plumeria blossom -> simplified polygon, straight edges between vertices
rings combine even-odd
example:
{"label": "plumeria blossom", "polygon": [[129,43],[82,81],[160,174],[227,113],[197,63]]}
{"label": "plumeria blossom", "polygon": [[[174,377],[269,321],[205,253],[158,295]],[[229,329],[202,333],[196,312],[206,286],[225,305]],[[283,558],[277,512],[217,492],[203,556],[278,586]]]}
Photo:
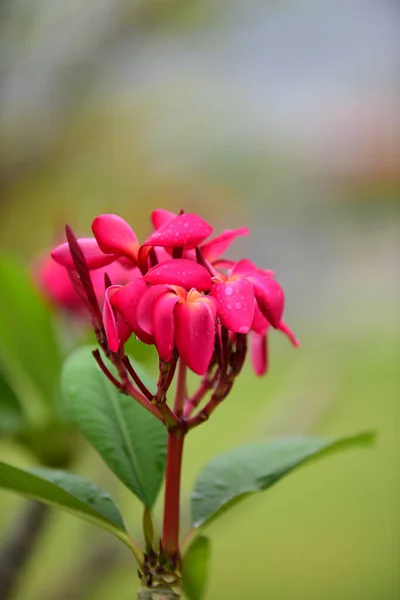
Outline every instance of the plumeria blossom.
{"label": "plumeria blossom", "polygon": [[[272,271],[262,269],[246,258],[235,262],[222,256],[237,237],[249,235],[248,228],[227,229],[217,236],[210,238],[214,228],[199,216],[191,213],[176,214],[159,208],[151,214],[154,230],[141,245],[132,227],[117,214],[104,214],[95,218],[92,224],[93,238],[79,238],[73,246],[68,242],[57,247],[51,254],[55,262],[54,268],[63,269],[69,279],[79,263],[83,262],[102,305],[101,314],[93,308],[93,299],[89,302],[105,335],[110,353],[123,354],[124,344],[132,333],[142,342],[155,345],[161,361],[168,364],[176,355],[196,374],[205,375],[217,364],[229,371],[226,361],[245,346],[242,341],[250,338],[252,363],[257,375],[265,374],[268,364],[267,337],[270,327],[284,332],[296,347],[299,343],[282,319],[285,296]],[[123,270],[127,277],[116,276],[116,270]],[[104,293],[104,277],[106,273],[106,289]],[[60,271],[59,281],[64,281]],[[83,286],[82,274],[78,274]],[[103,289],[102,296],[97,289]]]}
{"label": "plumeria blossom", "polygon": [[228,329],[241,333],[248,333],[252,324],[255,307],[257,305],[265,317],[274,328],[279,328],[284,306],[284,294],[282,288],[276,280],[257,269],[251,261],[243,259],[235,265],[228,276],[222,275],[215,277],[212,292],[217,301],[218,307],[218,314],[222,322]]}
{"label": "plumeria blossom", "polygon": [[[229,229],[225,230],[218,236],[202,243],[199,245],[203,258],[211,265],[219,260],[222,255],[229,247],[236,237],[241,236],[246,236],[249,234],[249,230],[245,227],[241,227],[236,229]],[[162,209],[158,209],[152,212],[151,218],[156,234],[176,218],[175,214],[169,211]],[[190,255],[188,249],[184,255],[194,257],[193,251]],[[235,264],[230,260],[227,267],[230,268]],[[222,267],[220,268],[225,268],[228,264],[221,261]]]}
{"label": "plumeria blossom", "polygon": [[202,294],[193,287],[188,291],[181,286],[155,285],[147,289],[138,303],[136,319],[138,326],[147,334],[153,337],[161,360],[167,362],[171,360],[175,343],[181,358],[187,366],[197,374],[202,375],[206,373],[212,357],[215,342],[216,302],[211,296]]}

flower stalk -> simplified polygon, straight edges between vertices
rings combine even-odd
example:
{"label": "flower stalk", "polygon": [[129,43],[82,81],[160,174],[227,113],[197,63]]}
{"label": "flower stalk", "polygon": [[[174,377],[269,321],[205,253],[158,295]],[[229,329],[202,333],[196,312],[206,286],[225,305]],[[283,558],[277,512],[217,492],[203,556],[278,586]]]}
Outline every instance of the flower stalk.
{"label": "flower stalk", "polygon": [[171,562],[174,567],[174,562],[179,561],[179,531],[180,509],[180,498],[181,476],[183,452],[185,434],[181,429],[173,430],[168,433],[168,439],[165,492],[163,528],[162,539],[162,548],[165,555]]}

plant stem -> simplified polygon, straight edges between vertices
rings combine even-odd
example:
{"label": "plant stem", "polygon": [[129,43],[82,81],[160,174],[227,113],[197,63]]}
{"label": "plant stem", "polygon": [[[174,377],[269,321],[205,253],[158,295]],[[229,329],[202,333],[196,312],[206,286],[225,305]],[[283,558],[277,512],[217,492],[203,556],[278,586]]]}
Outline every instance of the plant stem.
{"label": "plant stem", "polygon": [[182,430],[178,429],[169,431],[168,436],[167,462],[166,469],[166,478],[162,543],[163,549],[168,556],[172,558],[179,555],[179,532],[180,510],[180,495],[181,473],[184,439],[185,435]]}
{"label": "plant stem", "polygon": [[11,530],[0,550],[0,600],[7,600],[13,596],[17,585],[20,580],[22,572],[35,548],[35,546],[46,523],[50,512],[49,507],[44,504],[33,502],[29,502],[26,506],[22,515],[18,519],[13,530]]}
{"label": "plant stem", "polygon": [[186,399],[184,407],[184,418],[189,419],[193,411],[195,410],[206,395],[213,387],[217,380],[219,376],[218,368],[214,375],[215,376],[208,375],[204,377],[195,393],[194,393],[192,397]]}
{"label": "plant stem", "polygon": [[183,416],[183,412],[187,389],[186,378],[187,380],[187,367],[181,357],[179,361],[176,392],[174,406],[174,412],[178,419],[179,419]]}
{"label": "plant stem", "polygon": [[232,387],[233,383],[232,381],[227,381],[224,388],[222,385],[222,390],[217,389],[215,393],[211,397],[206,406],[195,415],[186,421],[188,430],[190,430],[200,425],[206,421],[217,407],[225,398],[229,393]]}

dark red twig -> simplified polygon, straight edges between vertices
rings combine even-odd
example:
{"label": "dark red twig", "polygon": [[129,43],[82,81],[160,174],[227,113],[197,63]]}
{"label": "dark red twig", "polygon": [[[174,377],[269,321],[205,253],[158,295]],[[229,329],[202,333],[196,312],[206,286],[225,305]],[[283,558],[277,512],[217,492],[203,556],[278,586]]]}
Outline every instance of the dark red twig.
{"label": "dark red twig", "polygon": [[209,391],[213,388],[217,381],[219,376],[219,371],[218,368],[212,377],[210,373],[205,377],[204,377],[195,393],[191,397],[186,400],[184,408],[184,418],[188,419],[192,413],[198,406],[203,399]]}
{"label": "dark red twig", "polygon": [[171,361],[167,363],[160,360],[159,365],[159,378],[157,383],[157,387],[156,402],[165,402],[166,398],[166,395],[171,384],[175,373],[178,359],[178,353],[174,350]]}
{"label": "dark red twig", "polygon": [[66,227],[66,235],[72,258],[82,286],[86,294],[91,311],[96,320],[99,328],[103,327],[102,315],[90,276],[90,272],[87,266],[86,261],[77,239],[72,230],[67,224]]}
{"label": "dark red twig", "polygon": [[114,386],[121,391],[123,390],[123,386],[120,381],[119,381],[114,377],[105,364],[102,359],[100,353],[98,349],[92,351],[92,353],[98,365],[102,371]]}
{"label": "dark red twig", "polygon": [[151,401],[153,397],[153,395],[150,391],[141,380],[134,369],[128,357],[129,356],[124,355],[121,359],[129,374],[135,382],[137,386],[147,399]]}

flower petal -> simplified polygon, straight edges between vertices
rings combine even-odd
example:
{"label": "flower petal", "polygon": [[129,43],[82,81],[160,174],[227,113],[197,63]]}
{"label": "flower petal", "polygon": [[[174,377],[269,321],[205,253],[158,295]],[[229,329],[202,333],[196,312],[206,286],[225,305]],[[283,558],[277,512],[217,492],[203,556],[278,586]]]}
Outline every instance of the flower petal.
{"label": "flower petal", "polygon": [[208,297],[192,301],[183,302],[176,305],[175,310],[175,339],[181,358],[193,372],[199,375],[204,375],[207,371],[213,354],[215,339],[215,326],[216,304],[213,298]]}
{"label": "flower petal", "polygon": [[253,262],[248,259],[243,259],[237,262],[232,271],[230,275],[232,277],[248,277],[253,276],[256,272],[256,267]]}
{"label": "flower petal", "polygon": [[120,285],[124,285],[130,282],[134,279],[140,276],[140,271],[135,267],[132,268],[132,263],[130,263],[131,268],[126,268],[117,260],[110,265],[94,270],[92,270],[90,274],[96,296],[100,305],[103,303],[105,289],[104,278],[106,273],[109,277],[112,284]]}
{"label": "flower petal", "polygon": [[219,258],[226,250],[229,247],[236,237],[241,236],[246,236],[249,234],[249,230],[245,227],[241,227],[241,228],[225,230],[221,235],[209,241],[202,244],[201,249],[202,253],[205,258],[211,262],[213,262]]}
{"label": "flower petal", "polygon": [[170,287],[167,285],[157,285],[148,288],[143,294],[138,302],[136,316],[138,326],[146,333],[152,337],[154,334],[153,319],[154,305],[159,296],[170,291]]}
{"label": "flower petal", "polygon": [[153,249],[155,253],[158,263],[159,264],[160,264],[168,260],[171,260],[171,252],[168,252],[167,248],[161,247],[154,247]]}
{"label": "flower petal", "polygon": [[141,298],[148,288],[144,280],[140,277],[125,285],[119,288],[112,296],[110,300],[112,306],[122,317],[129,325],[133,332],[144,342],[149,344],[154,342],[151,336],[150,336],[141,329],[137,322],[137,308]]}
{"label": "flower petal", "polygon": [[159,355],[162,360],[167,362],[171,360],[174,346],[174,308],[177,302],[182,301],[175,293],[168,292],[159,296],[154,303],[153,316],[153,324],[155,341]]}
{"label": "flower petal", "polygon": [[264,335],[267,331],[270,325],[268,321],[264,316],[259,308],[257,303],[255,303],[254,313],[251,328],[251,330],[259,334],[260,335]]}
{"label": "flower petal", "polygon": [[68,270],[57,263],[48,255],[35,260],[32,268],[35,281],[38,288],[52,305],[59,309],[61,308],[77,314],[84,312],[85,303],[77,293],[71,281]]}
{"label": "flower petal", "polygon": [[124,345],[132,334],[133,330],[132,329],[126,321],[119,315],[117,315],[117,325],[118,335],[120,343],[120,347],[124,346]]}
{"label": "flower petal", "polygon": [[181,286],[188,290],[194,287],[200,291],[207,291],[211,289],[212,283],[211,277],[208,271],[202,266],[192,261],[185,259],[170,259],[150,269],[144,277],[146,282],[154,285],[161,284],[168,284]]}
{"label": "flower petal", "polygon": [[261,311],[263,314],[274,328],[278,328],[283,314],[285,298],[283,290],[279,283],[274,278],[257,275],[248,279],[254,284],[254,293]]}
{"label": "flower petal", "polygon": [[276,274],[276,272],[272,270],[262,269],[256,267],[256,272],[261,275],[270,277],[274,277]]}
{"label": "flower petal", "polygon": [[252,323],[255,304],[253,286],[248,280],[244,279],[229,280],[225,283],[215,283],[212,288],[212,296],[216,298],[217,302],[217,312],[223,325],[229,329],[236,332],[245,334],[249,331]]}
{"label": "flower petal", "polygon": [[287,324],[282,321],[281,321],[279,326],[279,330],[285,334],[289,339],[293,345],[293,346],[297,348],[300,347],[300,343],[291,329]]}
{"label": "flower petal", "polygon": [[222,260],[218,260],[213,263],[213,267],[218,270],[223,270],[227,271],[231,273],[236,264],[236,262],[231,260],[225,259],[220,259]]}
{"label": "flower petal", "polygon": [[131,259],[136,265],[139,246],[137,238],[134,232],[128,223],[123,219],[117,215],[113,214],[104,214],[95,218],[92,224],[92,229],[99,246],[103,252],[115,254],[119,256],[124,256]]}
{"label": "flower petal", "polygon": [[103,320],[108,344],[109,348],[112,352],[117,352],[120,346],[120,342],[117,324],[117,320],[115,312],[112,306],[111,307],[110,297],[120,289],[120,286],[110,286],[105,293],[103,311]]}
{"label": "flower petal", "polygon": [[267,335],[260,335],[256,333],[252,332],[251,337],[250,346],[251,356],[253,368],[255,372],[258,376],[262,376],[267,372],[268,368],[268,344]]}
{"label": "flower petal", "polygon": [[197,246],[212,233],[213,229],[209,224],[200,217],[194,214],[188,214],[184,213],[175,217],[174,219],[165,223],[147,239],[144,246],[161,246],[173,248],[177,247],[192,248]]}
{"label": "flower petal", "polygon": [[[87,265],[89,269],[96,269],[111,263],[116,259],[116,255],[105,254],[102,252],[97,243],[96,239],[92,238],[81,238],[77,240],[84,255]],[[53,260],[64,267],[71,270],[75,270],[75,265],[70,250],[68,242],[65,242],[54,249],[51,253]]]}
{"label": "flower petal", "polygon": [[163,209],[157,209],[151,213],[151,220],[155,230],[157,230],[164,225],[169,222],[176,217],[176,214],[170,211]]}

